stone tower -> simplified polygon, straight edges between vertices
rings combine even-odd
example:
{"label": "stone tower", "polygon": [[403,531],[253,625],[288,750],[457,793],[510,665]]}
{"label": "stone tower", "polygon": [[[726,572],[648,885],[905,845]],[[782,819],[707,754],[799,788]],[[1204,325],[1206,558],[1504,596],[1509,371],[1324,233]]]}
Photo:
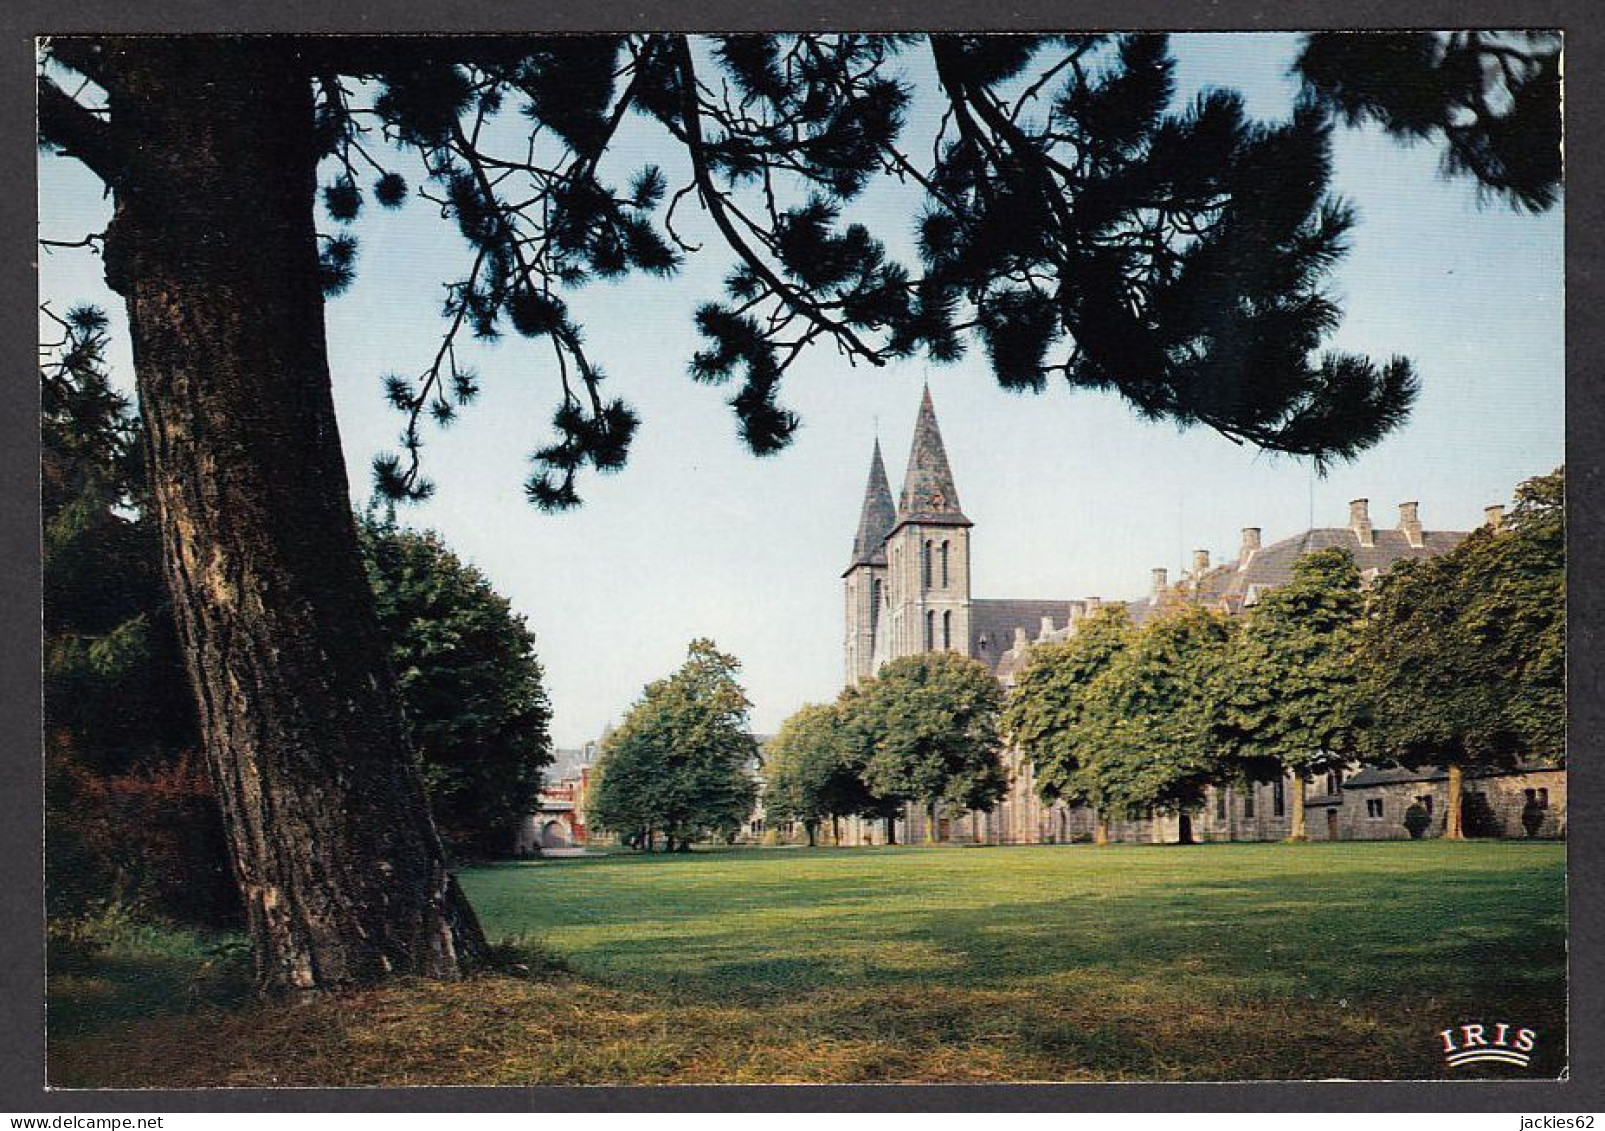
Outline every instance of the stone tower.
{"label": "stone tower", "polygon": [[868,482],[849,567],[844,574],[846,605],[846,630],[845,651],[847,684],[852,687],[874,671],[878,634],[883,626],[887,564],[886,540],[896,524],[897,517],[878,439],[875,443]]}
{"label": "stone tower", "polygon": [[961,510],[928,387],[923,396],[894,525],[886,543],[887,626],[881,652],[882,659],[929,651],[947,650],[970,654],[971,612],[969,533],[972,524]]}

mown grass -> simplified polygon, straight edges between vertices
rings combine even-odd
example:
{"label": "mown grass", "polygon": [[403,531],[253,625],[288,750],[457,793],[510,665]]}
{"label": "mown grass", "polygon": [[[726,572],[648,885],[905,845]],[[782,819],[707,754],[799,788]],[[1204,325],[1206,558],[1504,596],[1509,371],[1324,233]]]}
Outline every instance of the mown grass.
{"label": "mown grass", "polygon": [[[113,989],[86,1003],[83,975],[53,978],[51,1078],[57,1084],[617,1083],[1386,1078],[1445,1077],[1436,1031],[1466,1021],[1506,1021],[1540,1031],[1539,1053],[1527,1075],[1554,1077],[1564,1069],[1564,845],[1420,842],[1387,844],[780,850],[546,860],[474,869],[463,880],[492,937],[510,937],[530,953],[529,972],[486,974],[454,986],[416,983],[278,1010],[168,999],[135,1023]],[[1520,1071],[1484,1064],[1485,1076]]]}

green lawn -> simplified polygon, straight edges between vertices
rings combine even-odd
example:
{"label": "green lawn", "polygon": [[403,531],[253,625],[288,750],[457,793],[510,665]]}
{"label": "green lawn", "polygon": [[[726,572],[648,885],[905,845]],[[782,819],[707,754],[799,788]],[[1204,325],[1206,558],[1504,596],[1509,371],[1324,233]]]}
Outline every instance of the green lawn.
{"label": "green lawn", "polygon": [[[106,1033],[60,1034],[66,1073],[130,1079],[160,1061],[161,1046],[213,1033],[197,1082],[517,1082],[1203,1079],[1445,1076],[1435,1032],[1463,1022],[1511,1022],[1540,1032],[1539,1054],[1527,1074],[1554,1077],[1564,1068],[1564,848],[1563,844],[1402,842],[1281,846],[786,849],[546,860],[474,869],[462,878],[492,938],[515,938],[565,962],[568,970],[376,991],[343,1006],[294,1010],[297,1020],[258,1010],[205,1010]],[[1521,1071],[1483,1064],[1484,1076]]]}

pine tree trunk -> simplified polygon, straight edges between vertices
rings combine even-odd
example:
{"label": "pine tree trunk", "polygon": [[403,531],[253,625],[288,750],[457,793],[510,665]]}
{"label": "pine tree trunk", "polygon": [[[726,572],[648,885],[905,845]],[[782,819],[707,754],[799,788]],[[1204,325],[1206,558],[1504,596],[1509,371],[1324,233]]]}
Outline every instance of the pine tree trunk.
{"label": "pine tree trunk", "polygon": [[1295,842],[1302,842],[1308,840],[1305,808],[1306,782],[1302,772],[1295,772],[1292,776],[1292,788],[1290,801],[1291,809],[1291,820],[1289,840]]}
{"label": "pine tree trunk", "polygon": [[897,845],[895,829],[895,817],[885,817],[886,835],[886,845]]}
{"label": "pine tree trunk", "polygon": [[937,806],[932,804],[926,806],[926,817],[927,823],[924,840],[926,844],[935,844],[940,842],[937,820]]}
{"label": "pine tree trunk", "polygon": [[313,215],[316,185],[311,86],[283,47],[199,38],[122,40],[108,47],[112,115],[129,169],[116,185],[116,214],[106,244],[107,280],[126,300],[165,568],[254,949],[258,984],[266,992],[302,992],[371,983],[393,974],[453,977],[485,950],[480,927],[449,871],[405,733],[355,534],[331,391]]}
{"label": "pine tree trunk", "polygon": [[811,848],[816,847],[816,838],[817,822],[811,821],[805,823],[805,830],[807,837],[807,846]]}
{"label": "pine tree trunk", "polygon": [[1444,837],[1451,840],[1464,840],[1463,817],[1463,768],[1457,764],[1451,764],[1448,768],[1446,823]]}
{"label": "pine tree trunk", "polygon": [[831,844],[834,846],[840,846],[839,817],[835,814],[831,814]]}

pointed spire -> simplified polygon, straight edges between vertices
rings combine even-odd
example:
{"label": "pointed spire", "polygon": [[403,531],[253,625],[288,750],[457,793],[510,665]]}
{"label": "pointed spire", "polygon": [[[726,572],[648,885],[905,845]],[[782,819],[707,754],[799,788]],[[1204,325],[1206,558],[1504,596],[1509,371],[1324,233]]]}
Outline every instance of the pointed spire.
{"label": "pointed spire", "polygon": [[895,525],[897,517],[877,436],[874,446],[871,467],[860,519],[854,543],[851,568],[863,565],[886,565],[885,540]]}
{"label": "pointed spire", "polygon": [[969,521],[962,513],[938,425],[928,384],[924,391],[897,514],[898,522],[914,521],[969,525]]}

